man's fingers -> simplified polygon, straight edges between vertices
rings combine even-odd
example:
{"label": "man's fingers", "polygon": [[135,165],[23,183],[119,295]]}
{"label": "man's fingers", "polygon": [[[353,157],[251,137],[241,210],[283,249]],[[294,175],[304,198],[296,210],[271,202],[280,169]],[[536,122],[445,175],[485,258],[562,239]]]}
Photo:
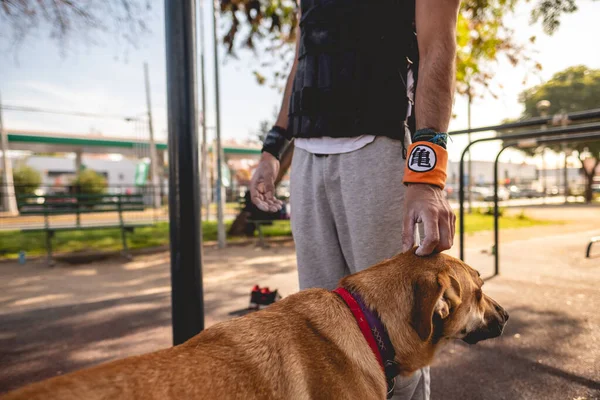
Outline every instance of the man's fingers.
{"label": "man's fingers", "polygon": [[263,182],[251,182],[250,191],[252,201],[260,211],[269,212],[270,208],[269,204],[266,200],[264,191],[265,187]]}
{"label": "man's fingers", "polygon": [[422,217],[424,228],[424,238],[421,244],[417,250],[415,254],[419,256],[426,256],[431,254],[435,250],[438,245],[440,241],[440,236],[438,224],[438,215],[433,213],[430,211]]}
{"label": "man's fingers", "polygon": [[270,212],[275,212],[279,211],[282,207],[282,202],[275,197],[275,191],[274,182],[265,182],[264,186],[265,194],[265,202],[268,206],[268,210],[264,210]]}
{"label": "man's fingers", "polygon": [[415,224],[414,219],[411,215],[407,213],[404,217],[403,222],[402,245],[402,252],[405,252],[411,249],[414,245],[414,236]]}
{"label": "man's fingers", "polygon": [[456,224],[456,216],[455,214],[451,209],[450,213],[451,219],[451,226],[450,226],[452,242],[452,244],[455,236]]}
{"label": "man's fingers", "polygon": [[452,245],[451,221],[451,217],[449,214],[447,217],[445,216],[440,217],[439,222],[439,242],[435,249],[436,252],[441,252],[450,249]]}

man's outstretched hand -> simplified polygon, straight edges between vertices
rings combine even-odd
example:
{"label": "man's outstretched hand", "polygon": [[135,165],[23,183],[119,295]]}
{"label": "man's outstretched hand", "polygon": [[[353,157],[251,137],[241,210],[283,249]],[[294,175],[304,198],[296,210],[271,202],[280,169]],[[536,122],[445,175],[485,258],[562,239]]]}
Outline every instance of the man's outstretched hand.
{"label": "man's outstretched hand", "polygon": [[261,210],[265,212],[278,212],[282,207],[282,202],[275,197],[275,180],[278,174],[280,166],[279,162],[274,156],[267,152],[263,152],[259,164],[252,177],[250,185],[250,190],[252,202]]}
{"label": "man's outstretched hand", "polygon": [[408,251],[413,247],[414,243],[415,224],[422,221],[424,228],[424,238],[422,238],[421,243],[416,252],[416,255],[424,256],[450,249],[453,244],[456,217],[451,208],[441,188],[427,184],[417,183],[419,184],[409,184],[406,191],[404,213],[402,243],[402,251]]}

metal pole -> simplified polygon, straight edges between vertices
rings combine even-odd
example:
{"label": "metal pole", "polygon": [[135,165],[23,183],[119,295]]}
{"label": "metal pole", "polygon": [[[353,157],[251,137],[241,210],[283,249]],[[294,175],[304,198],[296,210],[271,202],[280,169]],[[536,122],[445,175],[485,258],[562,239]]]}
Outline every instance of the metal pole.
{"label": "metal pole", "polygon": [[213,0],[213,30],[214,52],[215,80],[216,133],[216,155],[217,171],[216,194],[217,209],[218,231],[218,247],[223,249],[226,245],[226,240],[224,222],[224,202],[223,193],[222,170],[222,165],[223,157],[221,143],[220,120],[219,80],[218,42],[217,33],[217,26],[218,0]]}
{"label": "metal pole", "polygon": [[494,164],[494,276],[497,276],[499,273],[499,216],[498,183],[498,165],[500,156],[504,151],[506,149],[514,145],[514,143],[509,143],[502,148],[498,153],[495,159]]}
{"label": "metal pole", "polygon": [[201,205],[198,152],[199,150],[197,133],[198,125],[196,114],[197,105],[196,86],[196,52],[195,19],[196,13],[195,0],[165,0],[168,116],[169,186],[169,202],[171,265],[173,342],[176,345],[184,342],[204,329],[204,318],[202,276],[202,240],[200,215]]}
{"label": "metal pole", "polygon": [[568,166],[567,159],[568,157],[567,150],[566,146],[563,146],[564,161],[563,170],[563,178],[565,202],[565,204],[567,204],[569,200],[568,199],[569,192],[568,175]]}
{"label": "metal pole", "polygon": [[464,158],[466,153],[469,149],[472,144],[471,141],[463,151],[461,155],[459,166],[459,232],[459,236],[460,240],[459,247],[459,256],[461,260],[465,261],[464,246],[464,225],[465,227],[464,218]]}
{"label": "metal pole", "polygon": [[150,85],[148,65],[145,61],[144,65],[145,83],[147,106],[148,128],[149,128],[150,160],[150,166],[151,182],[153,197],[153,204],[155,209],[161,206],[160,192],[158,189],[159,182],[158,177],[158,159],[156,151],[156,147],[154,138],[153,121],[151,107]]}
{"label": "metal pole", "polygon": [[202,131],[201,154],[201,177],[203,193],[203,202],[206,208],[205,216],[205,220],[208,221],[210,217],[210,192],[208,182],[208,178],[207,147],[206,110],[205,74],[205,66],[204,51],[205,47],[204,34],[204,0],[199,0],[199,40],[200,62],[200,76],[201,98],[201,123]]}
{"label": "metal pole", "polygon": [[1,96],[0,98],[0,150],[2,151],[3,159],[3,173],[0,191],[2,192],[2,198],[4,206],[4,210],[9,214],[14,215],[18,214],[13,177],[12,166],[8,157],[8,133],[4,129],[2,115]]}
{"label": "metal pole", "polygon": [[[554,116],[546,116],[544,117],[537,117],[518,122],[481,127],[477,128],[460,130],[449,132],[450,135],[455,135],[464,134],[470,132],[472,133],[490,131],[502,131],[511,129],[529,127],[541,125],[551,122]],[[565,116],[570,122],[574,121],[589,120],[600,118],[600,108],[590,110],[566,114]]]}

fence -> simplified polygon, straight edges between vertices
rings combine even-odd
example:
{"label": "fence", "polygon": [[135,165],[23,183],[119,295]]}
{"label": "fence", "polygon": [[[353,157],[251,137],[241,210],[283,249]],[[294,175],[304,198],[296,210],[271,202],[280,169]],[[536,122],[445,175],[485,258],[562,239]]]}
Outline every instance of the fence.
{"label": "fence", "polygon": [[[152,223],[168,221],[168,188],[164,185],[147,185],[143,186],[127,185],[113,185],[100,187],[71,185],[15,185],[15,194],[18,199],[27,199],[18,201],[18,206],[37,204],[43,205],[47,201],[52,201],[50,207],[57,209],[75,204],[82,195],[92,195],[97,194],[109,199],[113,196],[120,195],[141,195],[143,205],[140,210],[123,212],[123,218],[129,223]],[[86,206],[86,212],[80,215],[70,214],[50,215],[49,220],[50,227],[64,227],[76,225],[85,226],[97,226],[108,225],[119,222],[119,216],[117,212],[109,213],[99,210],[96,214],[93,207]],[[16,215],[0,214],[0,231],[43,228],[45,225],[43,216],[33,215]],[[0,186],[0,204],[5,204],[6,188]],[[156,194],[160,195],[160,203],[158,207],[154,207],[154,198]],[[53,196],[47,200],[45,196]],[[51,195],[62,195],[57,197]]]}

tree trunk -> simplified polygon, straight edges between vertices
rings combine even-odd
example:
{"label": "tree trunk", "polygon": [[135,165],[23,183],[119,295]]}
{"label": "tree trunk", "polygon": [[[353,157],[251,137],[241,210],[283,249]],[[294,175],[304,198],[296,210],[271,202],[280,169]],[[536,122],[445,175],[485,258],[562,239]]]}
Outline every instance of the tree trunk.
{"label": "tree trunk", "polygon": [[584,172],[585,180],[585,202],[588,204],[592,202],[593,198],[593,191],[592,186],[594,182],[595,172],[600,164],[600,159],[597,159],[592,170],[588,173],[584,167],[582,162],[582,171]]}
{"label": "tree trunk", "polygon": [[[275,181],[275,187],[277,187],[289,169],[292,161],[294,149],[294,144],[292,140],[283,153],[280,160],[280,168],[279,173]],[[236,217],[229,230],[228,235],[231,236],[240,236],[244,235],[244,228],[247,223],[249,213],[241,211]]]}

